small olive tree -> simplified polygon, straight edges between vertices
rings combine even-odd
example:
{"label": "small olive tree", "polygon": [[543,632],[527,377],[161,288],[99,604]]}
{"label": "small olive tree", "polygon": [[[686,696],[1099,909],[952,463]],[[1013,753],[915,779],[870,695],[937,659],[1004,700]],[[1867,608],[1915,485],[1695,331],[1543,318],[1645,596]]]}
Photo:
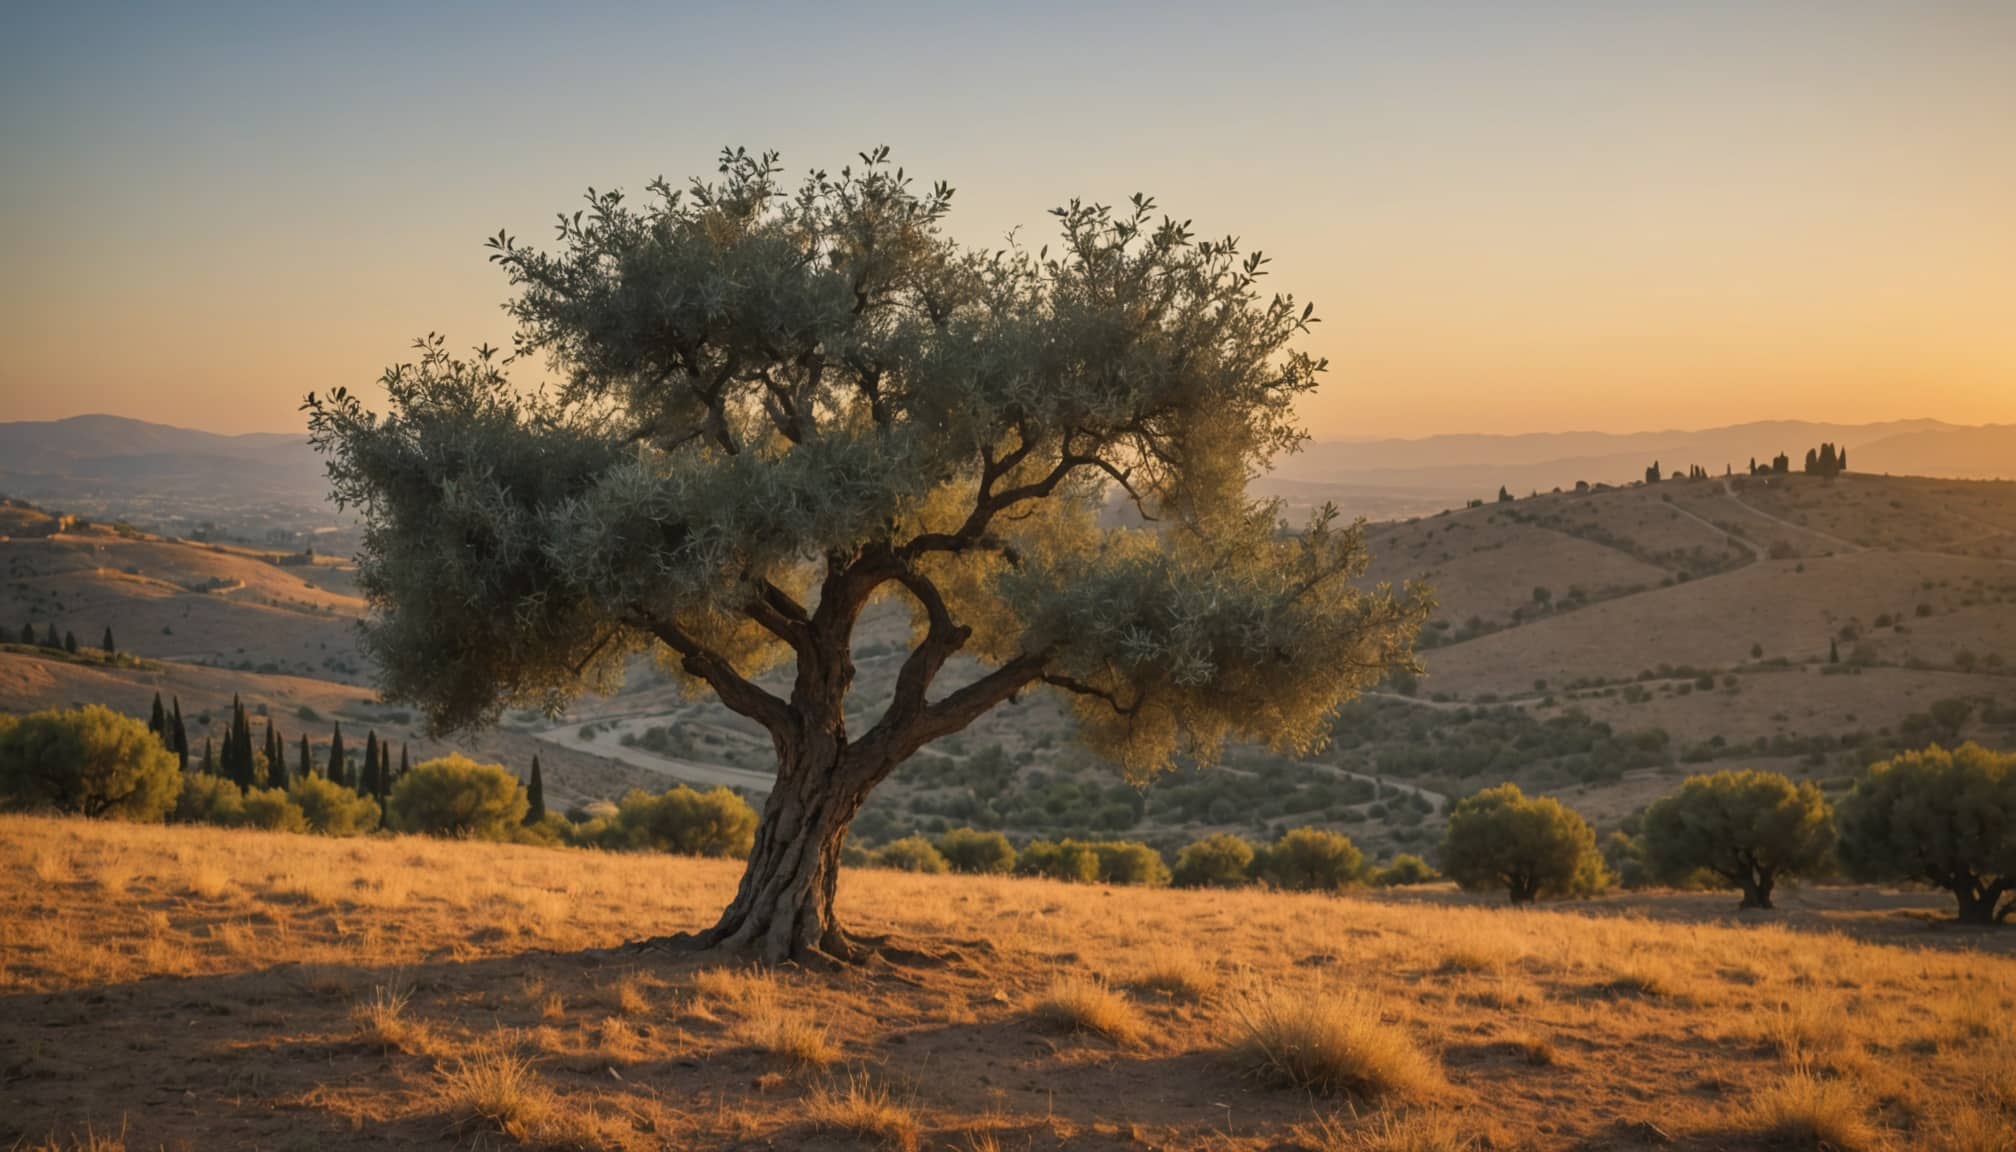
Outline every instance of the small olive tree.
{"label": "small olive tree", "polygon": [[1827,867],[1836,841],[1832,807],[1811,782],[1796,784],[1781,774],[1758,771],[1724,771],[1687,778],[1679,791],[1654,803],[1645,813],[1642,836],[1652,870],[1667,880],[1677,880],[1704,870],[1725,884],[1742,889],[1741,909],[1771,909],[1774,884],[1782,875],[1810,875]]}
{"label": "small olive tree", "polygon": [[[1055,245],[972,251],[944,234],[952,188],[920,192],[882,150],[788,190],[773,156],[724,153],[719,180],[676,191],[661,179],[641,205],[605,192],[560,221],[551,252],[496,236],[492,256],[513,284],[514,355],[451,356],[437,337],[382,378],[391,408],[380,417],[347,391],[307,400],[311,438],[328,456],[335,497],[365,519],[359,578],[375,613],[364,642],[389,696],[414,702],[443,730],[489,723],[507,706],[562,707],[581,690],[611,683],[642,649],[770,734],[778,765],[740,888],[715,926],[697,937],[647,942],[756,949],[769,958],[857,955],[832,910],[844,835],[872,789],[919,749],[1030,689],[1063,694],[1084,742],[1138,782],[1187,757],[1209,762],[1234,737],[1301,752],[1323,739],[1336,706],[1410,660],[1426,597],[1354,584],[1366,561],[1360,532],[1326,511],[1299,533],[1281,531],[1278,506],[1247,499],[1246,479],[1302,438],[1293,413],[1325,366],[1294,347],[1313,310],[1260,288],[1264,259],[1162,218],[1144,196],[1122,210],[1075,202],[1056,211]],[[851,725],[852,640],[865,608],[888,596],[912,610],[914,636],[879,718]],[[560,384],[536,395],[512,387],[505,369],[516,358],[545,358]],[[1117,494],[1154,525],[1114,528],[1100,515]]]}
{"label": "small olive tree", "polygon": [[388,798],[387,823],[397,830],[458,838],[499,838],[521,824],[530,803],[517,777],[500,765],[478,763],[456,753],[417,764],[397,782]]}
{"label": "small olive tree", "polygon": [[38,711],[0,726],[0,798],[13,808],[49,808],[94,818],[109,817],[141,821],[160,821],[173,809],[183,783],[177,759],[145,723],[96,704],[77,709]]}
{"label": "small olive tree", "polygon": [[1946,889],[1956,897],[1961,922],[1987,925],[2007,919],[2016,909],[2016,755],[1996,753],[1971,742],[1951,751],[1939,746],[1903,754],[1869,768],[1840,807],[1840,856],[1851,873],[1865,880],[1915,879]]}
{"label": "small olive tree", "polygon": [[1508,783],[1465,797],[1452,808],[1443,846],[1443,872],[1469,890],[1505,889],[1513,905],[1531,903],[1542,895],[1580,894],[1601,888],[1605,878],[1592,827],[1582,816],[1551,797],[1527,797],[1515,784]]}

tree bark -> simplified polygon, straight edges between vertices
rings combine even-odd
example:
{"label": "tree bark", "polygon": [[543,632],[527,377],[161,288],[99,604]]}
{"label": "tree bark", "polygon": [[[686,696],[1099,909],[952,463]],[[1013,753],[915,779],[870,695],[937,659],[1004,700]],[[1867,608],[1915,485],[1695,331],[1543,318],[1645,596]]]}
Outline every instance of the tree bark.
{"label": "tree bark", "polygon": [[1962,923],[1974,925],[1991,926],[2007,918],[2014,906],[2001,907],[2004,895],[2010,890],[2006,881],[1990,885],[1966,883],[1952,887],[1958,903],[1957,919]]}
{"label": "tree bark", "polygon": [[1775,876],[1767,871],[1757,870],[1752,872],[1742,880],[1743,896],[1738,910],[1773,910],[1772,893],[1775,886]]}
{"label": "tree bark", "polygon": [[735,897],[714,927],[701,935],[703,946],[726,951],[749,951],[771,964],[822,959],[855,960],[858,950],[838,924],[834,911],[841,852],[850,823],[886,770],[853,762],[840,753],[814,751],[799,756],[780,777],[763,809],[749,858]]}
{"label": "tree bark", "polygon": [[1539,887],[1538,881],[1522,877],[1515,877],[1510,881],[1509,888],[1510,903],[1516,906],[1530,904],[1536,900]]}

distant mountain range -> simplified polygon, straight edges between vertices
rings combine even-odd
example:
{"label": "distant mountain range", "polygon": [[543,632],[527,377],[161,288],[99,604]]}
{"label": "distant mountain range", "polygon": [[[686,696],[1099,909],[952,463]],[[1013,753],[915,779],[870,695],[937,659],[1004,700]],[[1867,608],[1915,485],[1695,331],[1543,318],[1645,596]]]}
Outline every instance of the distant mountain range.
{"label": "distant mountain range", "polygon": [[128,496],[153,501],[183,497],[207,501],[236,492],[245,502],[320,505],[328,491],[323,465],[302,435],[258,434],[227,436],[107,415],[88,415],[59,420],[0,423],[0,492],[42,501],[117,501]]}
{"label": "distant mountain range", "polygon": [[1743,472],[1753,458],[1763,463],[1782,451],[1798,463],[1807,449],[1828,441],[1848,450],[1851,471],[1975,479],[2016,478],[2016,425],[1963,426],[1927,419],[1853,425],[1797,421],[1758,422],[1701,430],[1622,434],[1579,432],[1508,435],[1468,434],[1409,439],[1316,442],[1281,460],[1259,487],[1299,505],[1330,497],[1346,508],[1377,516],[1382,511],[1365,505],[1370,493],[1406,494],[1413,511],[1476,497],[1490,498],[1502,484],[1517,495],[1573,486],[1578,480],[1615,484],[1638,480],[1655,460],[1667,474],[1698,464],[1717,476],[1727,468]]}
{"label": "distant mountain range", "polygon": [[[1638,479],[1655,459],[1667,473],[1697,464],[1715,474],[1784,452],[1797,461],[1823,440],[1847,448],[1852,471],[1978,479],[2016,478],[2016,425],[1962,426],[1926,419],[1855,425],[1794,421],[1757,422],[1702,430],[1622,434],[1577,432],[1512,435],[1462,434],[1422,438],[1315,442],[1281,461],[1256,487],[1299,506],[1334,500],[1348,512],[1382,518],[1419,514],[1495,495],[1501,484],[1519,495],[1587,482],[1624,483]],[[112,503],[141,498],[152,505],[179,498],[320,506],[328,491],[322,463],[301,435],[257,434],[226,436],[107,415],[91,415],[53,421],[0,423],[0,492],[42,501]]]}

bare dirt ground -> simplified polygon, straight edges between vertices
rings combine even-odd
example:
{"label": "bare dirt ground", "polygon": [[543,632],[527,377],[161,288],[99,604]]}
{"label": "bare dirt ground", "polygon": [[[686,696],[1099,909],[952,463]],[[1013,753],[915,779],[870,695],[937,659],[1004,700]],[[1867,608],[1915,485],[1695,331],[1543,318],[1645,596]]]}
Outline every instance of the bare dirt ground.
{"label": "bare dirt ground", "polygon": [[[2016,1114],[2016,965],[2009,934],[1938,929],[1940,902],[1917,893],[1794,892],[1784,913],[1735,916],[1728,894],[1637,897],[1522,912],[1446,891],[1377,898],[1126,890],[1022,880],[847,872],[839,896],[853,927],[902,942],[890,959],[843,971],[752,971],[717,959],[607,956],[591,952],[639,934],[704,926],[733,888],[736,864],[392,838],[359,840],[5,816],[0,825],[0,1144],[67,1148],[90,1131],[130,1148],[1111,1149],[1760,1149],[1777,1147],[1799,1117],[1822,1117],[1843,1149],[1986,1149]],[[1326,1091],[1282,1084],[1247,1043],[1271,1021],[1317,1019],[1347,1022],[1343,1048],[1370,1078]]]}

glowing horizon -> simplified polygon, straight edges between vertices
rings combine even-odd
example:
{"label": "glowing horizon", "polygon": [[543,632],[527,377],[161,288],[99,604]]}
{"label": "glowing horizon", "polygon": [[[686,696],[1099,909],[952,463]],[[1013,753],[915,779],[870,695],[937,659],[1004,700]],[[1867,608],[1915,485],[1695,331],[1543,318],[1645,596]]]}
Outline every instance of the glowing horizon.
{"label": "glowing horizon", "polygon": [[0,53],[0,255],[11,272],[0,303],[0,420],[105,412],[222,432],[294,430],[302,393],[368,385],[420,332],[444,330],[456,344],[507,343],[503,285],[480,245],[501,227],[531,241],[589,185],[640,190],[651,176],[708,175],[720,144],[782,149],[789,170],[837,166],[883,142],[912,173],[959,187],[950,230],[969,244],[1047,240],[1045,209],[1074,196],[1117,202],[1141,190],[1209,236],[1232,232],[1272,256],[1273,286],[1315,303],[1324,321],[1306,347],[1333,362],[1328,385],[1303,411],[1316,439],[1711,427],[1762,420],[2016,422],[2016,151],[2006,146],[2016,100],[2016,8],[1981,5],[1697,5],[1683,11],[1562,3],[1515,13],[1487,4],[1316,12],[1067,8],[1002,15],[877,7],[864,14],[706,7],[649,15],[609,8],[592,20],[534,7],[410,15],[396,8],[281,13],[250,6],[171,13],[27,12]]}

